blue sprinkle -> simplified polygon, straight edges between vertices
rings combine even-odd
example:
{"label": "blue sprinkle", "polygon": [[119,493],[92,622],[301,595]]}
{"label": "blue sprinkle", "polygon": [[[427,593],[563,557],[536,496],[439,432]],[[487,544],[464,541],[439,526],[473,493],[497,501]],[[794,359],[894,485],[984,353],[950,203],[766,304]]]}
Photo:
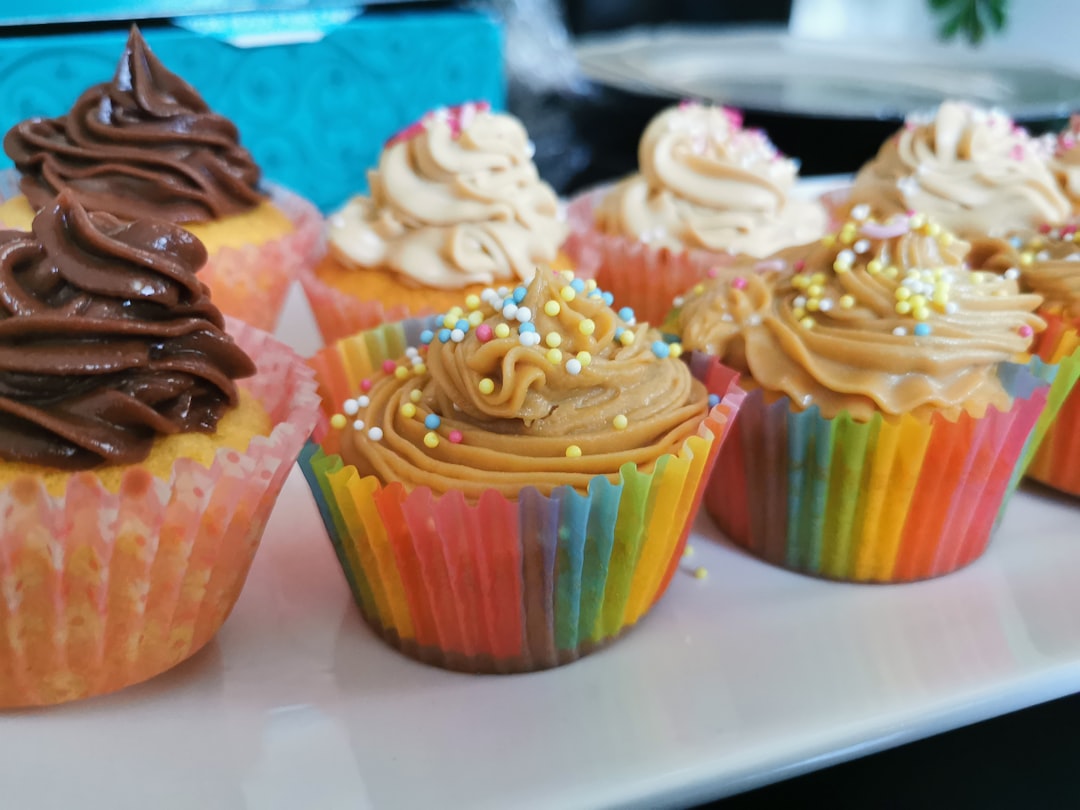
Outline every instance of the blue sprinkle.
{"label": "blue sprinkle", "polygon": [[1022,247],[1023,243],[1021,238],[1017,236],[1009,237],[1009,242],[1012,247],[1018,249]]}
{"label": "blue sprinkle", "polygon": [[616,327],[614,334],[614,337],[617,341],[626,330],[622,327]]}
{"label": "blue sprinkle", "polygon": [[519,325],[518,328],[519,333],[533,332],[537,331],[535,325],[531,322],[524,322]]}
{"label": "blue sprinkle", "polygon": [[670,349],[668,344],[661,340],[657,340],[652,345],[652,351],[657,358],[663,359],[669,357]]}
{"label": "blue sprinkle", "polygon": [[574,278],[570,283],[571,288],[577,293],[582,293],[585,289],[585,283],[582,279]]}
{"label": "blue sprinkle", "polygon": [[450,341],[451,335],[451,330],[448,328],[441,328],[438,333],[438,337],[441,343],[446,343]]}
{"label": "blue sprinkle", "polygon": [[464,332],[468,332],[470,328],[469,320],[463,319],[459,319],[455,325],[455,328],[462,330]]}
{"label": "blue sprinkle", "polygon": [[420,341],[424,344],[430,344],[434,338],[434,334],[432,330],[426,329],[421,332],[420,337]]}
{"label": "blue sprinkle", "polygon": [[928,336],[931,332],[931,328],[929,324],[920,322],[915,324],[913,332],[917,336]]}
{"label": "blue sprinkle", "polygon": [[614,299],[614,295],[609,292],[603,292],[601,296],[602,300],[605,305],[609,307],[613,305]]}
{"label": "blue sprinkle", "polygon": [[513,295],[513,300],[515,304],[520,304],[525,297],[527,293],[526,287],[519,286],[514,290]]}
{"label": "blue sprinkle", "polygon": [[634,312],[632,308],[628,307],[622,307],[618,312],[618,317],[624,321],[628,322],[634,320]]}
{"label": "blue sprinkle", "polygon": [[425,427],[429,430],[434,430],[438,429],[441,423],[441,419],[438,415],[431,413],[426,416],[424,422]]}
{"label": "blue sprinkle", "polygon": [[712,408],[719,404],[722,398],[717,394],[709,394],[708,399],[708,404],[709,408]]}

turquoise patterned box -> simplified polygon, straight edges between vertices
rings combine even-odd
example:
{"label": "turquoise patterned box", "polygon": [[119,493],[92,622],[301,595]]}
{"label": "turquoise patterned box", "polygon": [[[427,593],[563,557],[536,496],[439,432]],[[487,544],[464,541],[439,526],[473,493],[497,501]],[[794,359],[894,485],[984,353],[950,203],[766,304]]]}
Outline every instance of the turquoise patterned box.
{"label": "turquoise patterned box", "polygon": [[[264,29],[237,36],[229,16],[183,19],[182,27],[157,24],[143,29],[146,40],[165,65],[196,87],[214,109],[232,119],[267,178],[300,192],[327,211],[366,187],[366,172],[374,163],[384,140],[432,107],[482,99],[501,109],[505,98],[499,25],[483,14],[460,11],[412,11],[399,13],[365,13],[353,19],[326,17],[317,36],[308,31],[292,37],[286,26],[296,21],[309,25],[310,17],[277,14],[262,20]],[[128,33],[125,27],[111,30],[0,38],[0,131],[34,115],[55,116],[67,111],[82,89],[111,78]],[[5,155],[0,154],[0,169],[11,165]]]}

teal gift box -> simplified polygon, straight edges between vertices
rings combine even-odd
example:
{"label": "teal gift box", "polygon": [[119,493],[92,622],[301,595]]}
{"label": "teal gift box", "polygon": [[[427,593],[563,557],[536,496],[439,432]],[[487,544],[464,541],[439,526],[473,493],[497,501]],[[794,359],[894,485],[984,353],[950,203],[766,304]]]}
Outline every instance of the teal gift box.
{"label": "teal gift box", "polygon": [[[505,96],[500,27],[487,15],[466,11],[420,9],[383,13],[344,8],[209,15],[159,20],[142,27],[146,40],[165,65],[195,87],[214,110],[231,119],[266,177],[301,194],[326,211],[337,208],[348,197],[367,188],[366,171],[373,166],[386,139],[434,107],[482,99],[501,109]],[[37,11],[25,8],[0,14],[0,25],[34,23],[33,27],[8,28],[19,35],[0,38],[0,126],[4,131],[27,117],[63,115],[86,87],[111,79],[127,36],[127,26],[80,26],[70,21],[92,16],[83,4],[48,0]],[[140,17],[157,17],[162,5],[113,2],[102,3],[102,14],[116,18],[138,9]],[[188,10],[199,12],[229,4],[194,1]],[[0,169],[12,165],[5,155],[0,156]],[[44,21],[63,22],[63,26],[40,25]]]}

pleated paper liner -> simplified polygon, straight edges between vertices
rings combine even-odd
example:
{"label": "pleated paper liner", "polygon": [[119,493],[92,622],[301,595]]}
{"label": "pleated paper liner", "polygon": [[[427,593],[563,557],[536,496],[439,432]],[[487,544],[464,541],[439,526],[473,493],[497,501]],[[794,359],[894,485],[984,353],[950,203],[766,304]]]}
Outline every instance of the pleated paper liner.
{"label": "pleated paper liner", "polygon": [[275,424],[269,436],[255,438],[245,453],[222,448],[209,469],[187,458],[175,462],[170,480],[157,479],[141,466],[126,472],[118,494],[108,493],[92,473],[73,474],[63,495],[50,496],[36,478],[22,477],[0,491],[0,708],[47,705],[107,693],[149,679],[188,658],[209,641],[224,622],[238,596],[272,508],[295,458],[321,415],[312,371],[287,347],[258,330],[232,320],[228,330],[257,363],[258,375],[239,383],[260,400]]}
{"label": "pleated paper liner", "polygon": [[[512,500],[491,489],[472,504],[458,491],[435,496],[426,487],[407,492],[401,484],[382,485],[373,477],[362,477],[332,452],[338,448],[335,431],[304,449],[300,461],[363,617],[380,636],[403,653],[436,666],[468,672],[512,673],[549,668],[570,662],[610,642],[634,625],[664,592],[675,571],[707,479],[743,392],[730,386],[698,430],[677,453],[661,457],[651,471],[624,464],[615,482],[597,475],[584,494],[562,486],[546,497],[530,486]],[[408,339],[418,335],[424,321],[384,326],[329,347],[313,359],[326,405],[356,394],[359,380],[384,359],[399,357]]]}
{"label": "pleated paper liner", "polygon": [[616,307],[629,306],[634,310],[637,320],[660,325],[668,314],[676,298],[710,276],[710,271],[732,264],[735,258],[733,254],[694,250],[673,251],[667,248],[652,248],[638,240],[619,235],[604,234],[595,229],[594,210],[609,189],[605,187],[582,194],[572,201],[568,208],[570,231],[564,250],[580,273],[595,278],[599,287],[614,295]]}
{"label": "pleated paper liner", "polygon": [[[1014,398],[1013,408],[1003,412],[992,408],[980,419],[963,414],[954,421],[937,414],[929,419],[876,417],[863,424],[844,414],[828,420],[815,407],[794,411],[786,397],[769,404],[760,389],[749,393],[722,451],[705,497],[705,507],[731,540],[771,563],[808,574],[839,580],[874,582],[904,582],[943,575],[974,561],[985,549],[1003,503],[1018,478],[1026,444],[1047,401],[1048,383],[1023,365],[1002,373],[1003,382]],[[718,365],[714,358],[696,356],[693,363]]]}
{"label": "pleated paper liner", "polygon": [[1055,418],[1041,438],[1027,471],[1029,477],[1074,496],[1080,496],[1080,391],[1072,386],[1080,376],[1080,319],[1064,319],[1057,313],[1039,312],[1048,324],[1047,329],[1038,336],[1037,353],[1047,363],[1059,364],[1057,378],[1050,394],[1050,404],[1060,406]]}

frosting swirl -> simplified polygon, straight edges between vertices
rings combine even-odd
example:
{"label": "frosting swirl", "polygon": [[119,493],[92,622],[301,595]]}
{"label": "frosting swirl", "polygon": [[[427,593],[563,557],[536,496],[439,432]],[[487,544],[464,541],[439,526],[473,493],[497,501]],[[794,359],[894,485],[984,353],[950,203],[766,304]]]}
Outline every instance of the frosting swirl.
{"label": "frosting swirl", "polygon": [[17,124],[4,136],[4,149],[21,174],[20,188],[36,211],[62,189],[71,189],[80,205],[91,211],[104,211],[128,220],[151,217],[179,223],[205,221],[250,210],[263,200],[257,188],[261,173],[248,152],[239,145],[237,128],[225,118],[212,112],[194,88],[167,70],[150,51],[137,28],[133,27],[112,82],[99,84],[85,91],[66,115],[55,118],[33,118]]}
{"label": "frosting swirl", "polygon": [[485,105],[465,105],[459,109],[435,111],[386,145],[375,169],[369,173],[370,196],[356,196],[329,219],[328,238],[335,255],[347,265],[386,269],[417,285],[446,289],[530,278],[538,264],[553,262],[567,231],[554,191],[540,179],[532,157],[533,150],[523,126],[512,116],[489,112]]}
{"label": "frosting swirl", "polygon": [[787,395],[799,409],[816,404],[830,418],[845,411],[864,422],[878,412],[892,414],[966,411],[979,417],[989,405],[1008,407],[1009,399],[996,374],[998,364],[1021,357],[1044,322],[1032,313],[1041,302],[1038,296],[1020,293],[1015,279],[969,269],[964,262],[968,245],[919,215],[900,215],[884,223],[871,219],[847,222],[840,231],[811,246],[770,284],[753,276],[728,274],[690,294],[674,321],[686,347],[719,353],[726,362],[730,353],[760,387]]}
{"label": "frosting swirl", "polygon": [[909,116],[903,128],[882,145],[877,155],[858,172],[851,193],[851,204],[869,204],[876,215],[883,217],[914,210],[924,212],[964,238],[1001,234],[1020,227],[1035,227],[1043,223],[1060,223],[1070,214],[1070,206],[1047,167],[1048,152],[1045,144],[1035,139],[1000,111],[984,110],[963,102],[944,102],[932,117]]}
{"label": "frosting swirl", "polygon": [[67,191],[36,215],[32,233],[0,230],[0,459],[72,470],[141,461],[149,453],[155,435],[191,431],[213,432],[223,410],[237,402],[235,379],[255,373],[249,357],[223,332],[223,319],[194,273],[206,261],[206,250],[191,234],[169,223],[145,219],[126,224],[106,213],[87,213]]}
{"label": "frosting swirl", "polygon": [[1008,240],[986,240],[979,245],[979,267],[1018,279],[1023,290],[1042,296],[1044,308],[1071,318],[1080,318],[1080,232],[1074,224],[1055,228],[1044,227],[1037,233],[1010,236]]}
{"label": "frosting swirl", "polygon": [[1066,130],[1060,133],[1055,140],[1054,155],[1049,164],[1062,190],[1071,203],[1073,212],[1080,211],[1080,115],[1073,115]]}
{"label": "frosting swirl", "polygon": [[760,130],[742,129],[739,113],[725,108],[686,103],[663,111],[651,121],[640,139],[638,156],[640,172],[619,182],[596,208],[596,225],[601,231],[633,237],[654,246],[672,249],[695,248],[764,257],[786,246],[804,243],[824,234],[827,216],[819,203],[791,198],[798,170],[795,162],[781,155]]}
{"label": "frosting swirl", "polygon": [[425,355],[415,355],[376,380],[361,400],[360,421],[343,440],[343,457],[363,474],[374,474],[384,483],[400,482],[411,488],[429,486],[436,494],[458,489],[471,499],[492,488],[511,498],[530,485],[547,494],[560,485],[571,485],[583,491],[595,475],[615,477],[626,463],[647,469],[666,453],[677,453],[686,439],[696,434],[709,406],[706,391],[653,328],[635,324],[629,311],[614,313],[596,287],[545,268],[538,271],[528,286],[500,293],[487,291],[474,310],[449,312],[444,329],[432,335]]}

